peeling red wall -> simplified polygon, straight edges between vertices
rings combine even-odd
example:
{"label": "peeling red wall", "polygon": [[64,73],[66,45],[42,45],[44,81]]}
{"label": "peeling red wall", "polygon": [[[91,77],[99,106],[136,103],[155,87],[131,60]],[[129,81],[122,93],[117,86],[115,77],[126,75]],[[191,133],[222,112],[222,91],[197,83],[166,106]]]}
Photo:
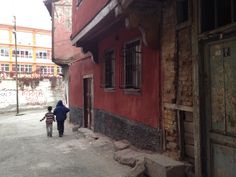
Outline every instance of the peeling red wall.
{"label": "peeling red wall", "polygon": [[57,60],[61,60],[61,61],[70,59],[76,55],[81,55],[81,53],[80,49],[73,46],[72,47],[72,43],[70,39],[72,25],[71,20],[72,16],[71,12],[72,8],[71,3],[73,2],[70,0],[61,0],[54,5],[54,11],[53,26],[54,30],[53,37],[54,42],[53,49],[54,53],[53,54],[53,58]]}
{"label": "peeling red wall", "polygon": [[140,122],[153,127],[158,127],[160,114],[160,101],[159,94],[160,82],[159,80],[160,72],[159,68],[160,64],[160,60],[159,53],[156,51],[146,47],[142,44],[143,53],[142,58],[142,86],[141,93],[137,95],[133,93],[125,93],[124,90],[119,87],[120,81],[120,75],[121,69],[120,65],[121,59],[121,50],[126,42],[142,37],[138,30],[127,30],[124,28],[122,28],[109,34],[103,40],[99,42],[99,58],[101,58],[105,49],[113,48],[115,50],[116,60],[115,77],[116,75],[115,84],[115,91],[107,91],[100,87],[101,85],[101,64],[94,64],[90,58],[80,60],[72,64],[70,68],[70,106],[82,108],[83,106],[83,96],[82,81],[83,75],[92,74],[94,75],[94,108],[103,110],[129,119],[138,122]]}
{"label": "peeling red wall", "polygon": [[[73,23],[72,32],[72,37],[73,37],[85,27],[96,15],[109,1],[110,0],[83,0],[79,6],[79,7],[76,6],[77,2],[77,0],[73,0],[73,4],[72,13],[73,14],[72,19],[72,25]],[[94,8],[91,8],[92,7]]]}

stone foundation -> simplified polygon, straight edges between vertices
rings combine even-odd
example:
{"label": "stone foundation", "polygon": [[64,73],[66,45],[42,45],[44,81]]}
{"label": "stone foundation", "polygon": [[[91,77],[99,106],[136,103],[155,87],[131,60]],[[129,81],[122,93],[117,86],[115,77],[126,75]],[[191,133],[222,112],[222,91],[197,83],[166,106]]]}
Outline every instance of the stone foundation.
{"label": "stone foundation", "polygon": [[138,123],[131,121],[126,118],[120,117],[104,111],[103,110],[95,109],[94,112],[94,132],[98,132],[117,140],[125,139],[127,140],[132,144],[139,148],[157,151],[161,150],[162,145],[161,140],[161,132],[157,130],[159,129],[154,128]]}
{"label": "stone foundation", "polygon": [[82,108],[78,108],[70,107],[70,122],[74,124],[77,124],[81,126],[83,125],[83,110]]}

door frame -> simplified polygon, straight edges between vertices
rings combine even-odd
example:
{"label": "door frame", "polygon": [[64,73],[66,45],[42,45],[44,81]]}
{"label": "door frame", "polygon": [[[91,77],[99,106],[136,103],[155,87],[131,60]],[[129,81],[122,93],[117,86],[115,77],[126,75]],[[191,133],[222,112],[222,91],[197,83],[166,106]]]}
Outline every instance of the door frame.
{"label": "door frame", "polygon": [[85,79],[91,79],[91,115],[92,113],[91,120],[91,127],[90,127],[93,131],[94,129],[94,78],[93,74],[87,74],[89,75],[84,75],[82,81],[82,90],[83,94],[82,92],[83,98],[83,127],[85,127],[85,96],[84,98],[85,93],[84,90],[85,92],[85,87],[84,83]]}

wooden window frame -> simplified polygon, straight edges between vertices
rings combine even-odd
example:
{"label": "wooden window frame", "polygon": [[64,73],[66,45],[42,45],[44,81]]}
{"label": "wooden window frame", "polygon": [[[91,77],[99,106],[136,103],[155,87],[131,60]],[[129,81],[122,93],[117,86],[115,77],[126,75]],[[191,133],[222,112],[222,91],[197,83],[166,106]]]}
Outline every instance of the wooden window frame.
{"label": "wooden window frame", "polygon": [[112,49],[108,49],[110,50],[105,50],[102,61],[102,86],[107,90],[113,90],[115,87],[115,51]]}

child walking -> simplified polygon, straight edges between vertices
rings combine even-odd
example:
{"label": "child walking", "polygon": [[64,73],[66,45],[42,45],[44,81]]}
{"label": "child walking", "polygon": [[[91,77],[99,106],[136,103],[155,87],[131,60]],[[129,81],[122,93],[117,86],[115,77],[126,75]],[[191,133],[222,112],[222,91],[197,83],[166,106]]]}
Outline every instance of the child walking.
{"label": "child walking", "polygon": [[54,115],[52,112],[52,106],[48,106],[47,111],[48,109],[48,111],[43,118],[44,119],[39,120],[42,121],[45,119],[46,119],[46,125],[47,135],[48,137],[52,137],[53,123],[54,120],[55,122]]}

